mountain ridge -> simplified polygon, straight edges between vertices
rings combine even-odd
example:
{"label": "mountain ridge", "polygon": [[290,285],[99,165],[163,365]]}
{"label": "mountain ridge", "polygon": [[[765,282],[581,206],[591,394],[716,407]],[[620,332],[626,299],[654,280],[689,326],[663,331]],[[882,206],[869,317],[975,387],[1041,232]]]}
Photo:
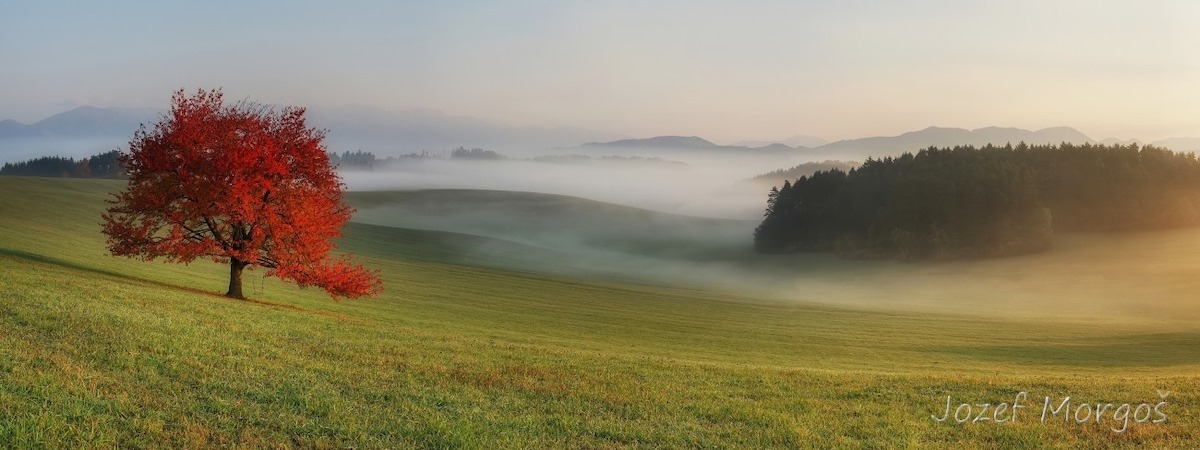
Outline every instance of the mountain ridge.
{"label": "mountain ridge", "polygon": [[726,147],[734,147],[732,146],[721,146],[697,136],[686,136],[665,135],[647,138],[635,139],[624,139],[607,142],[589,142],[581,145],[584,147],[594,147],[598,146],[611,147],[661,147],[684,148],[701,148],[706,149]]}
{"label": "mountain ridge", "polygon": [[729,145],[754,148],[759,147],[767,147],[776,144],[781,144],[789,147],[796,148],[802,147],[811,148],[821,146],[829,143],[830,141],[820,137],[808,135],[796,135],[785,139],[775,140],[742,140]]}
{"label": "mountain ridge", "polygon": [[[455,116],[432,110],[421,109],[389,111],[366,107],[332,107],[328,108],[307,108],[309,125],[328,131],[326,144],[331,151],[370,151],[384,156],[405,154],[427,150],[446,150],[459,147],[480,147],[503,151],[508,150],[545,149],[575,146],[583,142],[622,139],[628,136],[579,127],[512,126],[470,116]],[[124,146],[141,124],[151,125],[164,113],[163,109],[81,106],[45,118],[31,124],[24,124],[11,119],[0,120],[0,162],[13,162],[43,156],[83,157]]]}
{"label": "mountain ridge", "polygon": [[[636,138],[599,130],[569,126],[507,125],[472,116],[457,116],[430,109],[414,109],[391,111],[362,106],[309,108],[310,125],[329,130],[327,144],[332,151],[361,150],[374,152],[383,156],[460,147],[476,147],[506,151],[531,151],[578,148],[592,153],[608,151],[623,153],[642,151],[653,153],[658,150],[732,152],[738,151],[757,154],[792,155],[810,160],[862,160],[868,157],[893,156],[933,146],[1004,144],[1022,142],[1034,144],[1067,142],[1080,143],[1142,143],[1137,139],[1105,139],[1098,142],[1073,127],[1061,126],[1031,130],[1012,127],[991,126],[973,129],[933,126],[892,136],[874,136],[833,141],[814,146],[792,145],[783,142],[741,141],[731,145],[721,145],[699,136],[670,135]],[[0,120],[0,160],[44,156],[49,152],[64,156],[79,157],[123,146],[139,125],[152,123],[165,111],[161,109],[81,106],[27,125],[12,119]],[[1200,137],[1173,137],[1148,143],[1178,151],[1200,151]],[[797,135],[787,140],[823,140],[811,136]]]}
{"label": "mountain ridge", "polygon": [[638,139],[627,139],[604,143],[594,142],[581,145],[581,149],[596,150],[625,151],[631,148],[668,151],[729,151],[791,153],[818,161],[825,160],[861,160],[871,157],[896,156],[906,152],[915,152],[931,146],[942,147],[965,145],[981,146],[989,144],[999,145],[1022,142],[1038,144],[1067,142],[1080,143],[1095,143],[1096,141],[1074,128],[1063,126],[1031,130],[1009,127],[992,126],[975,129],[931,126],[920,130],[912,131],[893,136],[876,136],[835,141],[815,147],[790,146],[775,143],[760,147],[753,147],[733,145],[718,145],[697,136],[661,136]]}

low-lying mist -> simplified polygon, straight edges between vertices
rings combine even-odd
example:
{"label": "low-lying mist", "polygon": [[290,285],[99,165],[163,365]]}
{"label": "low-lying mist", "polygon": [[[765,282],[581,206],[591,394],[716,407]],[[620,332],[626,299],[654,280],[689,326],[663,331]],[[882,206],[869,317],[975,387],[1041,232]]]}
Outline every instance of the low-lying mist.
{"label": "low-lying mist", "polygon": [[486,161],[414,158],[371,171],[344,172],[350,191],[346,199],[359,210],[353,220],[360,223],[479,236],[485,239],[457,239],[456,262],[543,273],[717,290],[750,297],[823,303],[860,308],[907,310],[1079,320],[1098,317],[1116,320],[1200,320],[1200,304],[1191,299],[1200,286],[1193,274],[1200,270],[1200,230],[1191,229],[1133,234],[1064,236],[1052,251],[1043,254],[978,261],[921,262],[844,260],[827,253],[772,256],[752,252],[752,231],[761,218],[768,187],[745,181],[753,175],[791,165],[795,162],[738,161],[718,158],[688,160],[685,165],[626,162],[570,164],[517,160]]}
{"label": "low-lying mist", "polygon": [[731,156],[722,158],[695,158],[683,161],[647,161],[629,160],[605,161],[598,158],[582,162],[544,162],[525,159],[490,160],[469,160],[414,158],[391,162],[369,171],[344,171],[343,175],[350,190],[361,191],[433,189],[475,189],[532,192],[566,195],[672,213],[717,218],[756,219],[761,217],[766,199],[767,187],[745,181],[754,175],[787,166],[790,160],[774,158],[769,160]]}
{"label": "low-lying mist", "polygon": [[405,158],[365,171],[343,171],[350,191],[348,199],[357,209],[354,222],[413,229],[441,231],[489,238],[493,241],[461,240],[462,264],[499,260],[504,268],[565,275],[671,285],[746,291],[753,285],[747,266],[757,257],[752,250],[753,230],[760,220],[769,188],[746,180],[752,176],[788,165],[788,160],[711,156],[688,158],[629,158],[575,157],[565,156],[533,159],[465,160],[434,158]]}
{"label": "low-lying mist", "polygon": [[1055,250],[1038,255],[970,261],[883,261],[845,260],[827,252],[761,256],[750,249],[753,221],[699,218],[661,213],[561,196],[492,191],[431,190],[399,193],[351,192],[347,198],[358,210],[355,222],[395,227],[462,233],[438,238],[436,244],[455,256],[445,262],[598,280],[609,280],[719,291],[747,297],[827,304],[842,307],[1066,320],[1200,320],[1200,304],[1192,299],[1200,284],[1192,274],[1200,270],[1200,230],[1189,229],[1133,234],[1074,235],[1063,237]]}

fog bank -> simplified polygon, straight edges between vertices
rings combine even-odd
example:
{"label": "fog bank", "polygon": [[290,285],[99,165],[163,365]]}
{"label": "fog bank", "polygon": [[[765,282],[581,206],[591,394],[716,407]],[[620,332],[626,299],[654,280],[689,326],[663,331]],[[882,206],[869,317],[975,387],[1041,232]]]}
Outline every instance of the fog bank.
{"label": "fog bank", "polygon": [[369,171],[343,171],[342,175],[351,191],[441,189],[469,189],[519,191],[566,195],[671,213],[715,218],[756,219],[761,217],[766,199],[767,187],[745,181],[754,175],[788,166],[792,161],[784,158],[741,158],[737,156],[715,157],[694,157],[679,164],[670,164],[663,161],[602,161],[597,159],[575,163],[559,163],[528,160],[468,160],[421,158],[403,159]]}

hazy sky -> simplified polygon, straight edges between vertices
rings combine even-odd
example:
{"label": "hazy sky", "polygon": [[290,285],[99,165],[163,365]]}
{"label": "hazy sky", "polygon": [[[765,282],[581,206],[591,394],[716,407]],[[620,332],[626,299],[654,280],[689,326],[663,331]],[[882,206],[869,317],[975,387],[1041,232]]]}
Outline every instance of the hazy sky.
{"label": "hazy sky", "polygon": [[1194,1],[814,1],[711,1],[303,2],[73,2],[0,0],[0,116],[28,123],[78,105],[165,107],[172,91],[181,87],[224,87],[228,97],[311,106],[367,105],[387,109],[430,108],[456,115],[472,115],[515,125],[577,125],[638,136],[667,134],[700,135],[721,142],[811,134],[831,139],[896,134],[932,125],[974,128],[992,125],[1031,128],[1071,125],[1096,138],[1200,135],[1200,2]]}

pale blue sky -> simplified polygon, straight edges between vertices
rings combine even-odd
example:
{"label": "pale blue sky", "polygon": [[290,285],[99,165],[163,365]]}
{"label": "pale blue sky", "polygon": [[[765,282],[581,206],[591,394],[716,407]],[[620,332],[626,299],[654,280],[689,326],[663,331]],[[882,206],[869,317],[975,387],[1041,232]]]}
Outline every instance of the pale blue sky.
{"label": "pale blue sky", "polygon": [[429,108],[457,115],[472,115],[514,125],[577,125],[639,136],[666,134],[700,135],[719,141],[783,138],[800,133],[833,139],[899,133],[932,125],[973,128],[992,125],[1031,128],[1071,125],[1097,138],[1113,136],[1149,139],[1200,133],[1200,1],[812,1],[708,1],[312,2],[0,2],[0,117],[30,122],[77,105],[165,107],[171,92],[178,88],[223,87],[230,97],[317,107],[356,104],[388,109]]}

